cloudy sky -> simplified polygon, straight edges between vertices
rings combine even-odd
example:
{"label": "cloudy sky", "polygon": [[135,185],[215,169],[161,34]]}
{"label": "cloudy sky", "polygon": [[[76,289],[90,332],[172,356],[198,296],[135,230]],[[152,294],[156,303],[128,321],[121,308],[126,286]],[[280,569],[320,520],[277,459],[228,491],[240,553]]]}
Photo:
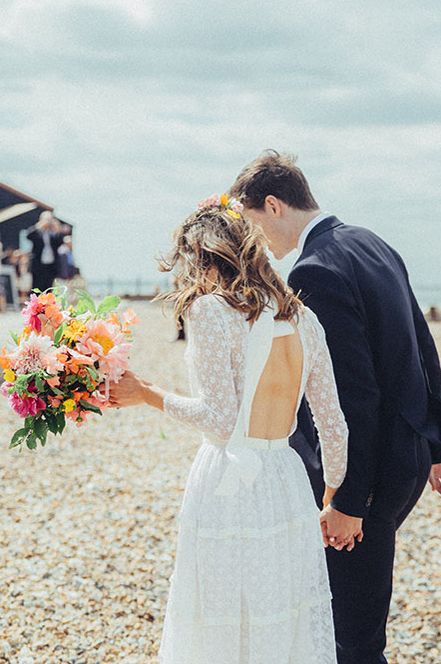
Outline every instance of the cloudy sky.
{"label": "cloudy sky", "polygon": [[247,0],[0,0],[1,87],[0,104],[0,179],[54,205],[59,216],[76,224],[77,259],[88,278],[150,276],[156,272],[152,257],[167,245],[171,230],[203,196],[227,187],[241,167],[266,147],[295,152],[323,208],[339,214],[346,222],[371,226],[404,254],[415,282],[441,283],[440,260],[441,186],[441,14],[439,0],[275,0],[265,3]]}

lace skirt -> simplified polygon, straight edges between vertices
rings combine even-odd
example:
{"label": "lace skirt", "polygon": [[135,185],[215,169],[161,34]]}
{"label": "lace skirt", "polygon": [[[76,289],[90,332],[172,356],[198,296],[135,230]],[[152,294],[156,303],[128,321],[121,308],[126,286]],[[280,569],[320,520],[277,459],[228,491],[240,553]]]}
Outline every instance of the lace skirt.
{"label": "lace skirt", "polygon": [[287,446],[282,449],[257,450],[263,464],[261,472],[251,489],[242,484],[235,496],[217,496],[215,492],[228,462],[224,448],[204,442],[199,449],[190,472],[179,517],[179,529],[175,570],[172,576],[159,657],[160,664],[336,664],[330,590],[316,504],[304,465],[297,453]]}

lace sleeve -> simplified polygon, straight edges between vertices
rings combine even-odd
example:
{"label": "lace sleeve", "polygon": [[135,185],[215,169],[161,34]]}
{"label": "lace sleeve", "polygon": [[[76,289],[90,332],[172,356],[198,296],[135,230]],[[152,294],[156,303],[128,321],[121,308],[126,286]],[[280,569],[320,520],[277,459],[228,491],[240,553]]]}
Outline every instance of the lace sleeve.
{"label": "lace sleeve", "polygon": [[325,481],[327,485],[333,488],[339,488],[345,477],[347,468],[348,428],[340,405],[331,358],[327,344],[324,330],[315,315],[311,313],[314,318],[314,326],[316,335],[316,352],[308,378],[305,391],[306,398],[310,406],[320,442]]}
{"label": "lace sleeve", "polygon": [[223,316],[225,306],[213,295],[204,295],[195,300],[190,309],[189,318],[189,326],[191,362],[198,394],[191,397],[185,397],[170,393],[166,395],[164,402],[164,410],[167,414],[204,432],[211,433],[223,439],[229,438],[233,432],[238,412],[238,406],[231,360],[231,331]]}

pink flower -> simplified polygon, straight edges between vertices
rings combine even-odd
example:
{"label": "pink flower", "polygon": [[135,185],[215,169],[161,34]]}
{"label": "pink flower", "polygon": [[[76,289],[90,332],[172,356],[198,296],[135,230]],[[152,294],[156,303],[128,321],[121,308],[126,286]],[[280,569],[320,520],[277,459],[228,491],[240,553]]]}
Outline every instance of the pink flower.
{"label": "pink flower", "polygon": [[3,396],[9,398],[9,390],[12,386],[13,388],[13,383],[5,381],[2,384],[0,387],[0,391]]}
{"label": "pink flower", "polygon": [[220,195],[218,194],[212,194],[212,195],[202,200],[198,203],[198,208],[200,209],[220,206]]}
{"label": "pink flower", "polygon": [[2,387],[2,393],[9,398],[8,400],[11,407],[18,415],[24,418],[30,416],[35,416],[41,411],[46,409],[46,403],[38,395],[32,396],[27,395],[21,396],[14,392],[11,394],[7,394],[7,390],[13,385],[9,383],[5,383]]}
{"label": "pink flower", "polygon": [[101,320],[91,320],[86,323],[87,330],[86,334],[80,339],[77,345],[77,350],[84,355],[89,355],[94,361],[98,361],[99,365],[99,375],[102,380],[107,379],[117,382],[126,370],[128,366],[128,359],[131,345],[127,340],[126,336],[117,325]]}
{"label": "pink flower", "polygon": [[239,214],[242,214],[244,207],[242,203],[234,199],[233,198],[234,202],[230,206],[233,211]]}
{"label": "pink flower", "polygon": [[51,374],[55,374],[63,369],[63,363],[57,358],[61,350],[54,346],[50,337],[43,335],[39,335],[32,331],[29,337],[22,338],[19,345],[10,355],[11,366],[17,374],[25,374],[43,370]]}
{"label": "pink flower", "polygon": [[121,343],[116,346],[106,355],[99,360],[99,374],[101,379],[107,379],[113,382],[118,382],[128,367],[129,354],[131,347],[130,343],[124,342],[126,343]]}
{"label": "pink flower", "polygon": [[126,309],[123,313],[123,320],[126,325],[130,326],[139,322],[139,318],[136,313],[133,309],[129,308],[130,309]]}
{"label": "pink flower", "polygon": [[23,316],[27,325],[37,332],[41,331],[42,324],[41,320],[38,315],[44,312],[44,305],[39,301],[38,296],[34,293],[32,293],[29,300],[26,305],[22,311]]}

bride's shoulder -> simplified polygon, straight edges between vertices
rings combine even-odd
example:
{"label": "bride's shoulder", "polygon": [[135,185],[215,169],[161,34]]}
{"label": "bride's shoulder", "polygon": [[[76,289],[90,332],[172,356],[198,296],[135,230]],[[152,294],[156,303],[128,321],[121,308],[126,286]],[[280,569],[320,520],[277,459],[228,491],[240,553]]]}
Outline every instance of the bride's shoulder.
{"label": "bride's shoulder", "polygon": [[321,324],[319,319],[315,313],[306,305],[302,304],[299,309],[298,314],[298,320],[304,325],[311,331],[313,330],[317,333],[321,335],[325,334],[323,326]]}
{"label": "bride's shoulder", "polygon": [[224,317],[231,317],[235,315],[241,316],[241,313],[229,304],[221,295],[214,293],[208,293],[197,297],[192,303],[189,310],[189,315],[190,319],[205,317],[212,315]]}

